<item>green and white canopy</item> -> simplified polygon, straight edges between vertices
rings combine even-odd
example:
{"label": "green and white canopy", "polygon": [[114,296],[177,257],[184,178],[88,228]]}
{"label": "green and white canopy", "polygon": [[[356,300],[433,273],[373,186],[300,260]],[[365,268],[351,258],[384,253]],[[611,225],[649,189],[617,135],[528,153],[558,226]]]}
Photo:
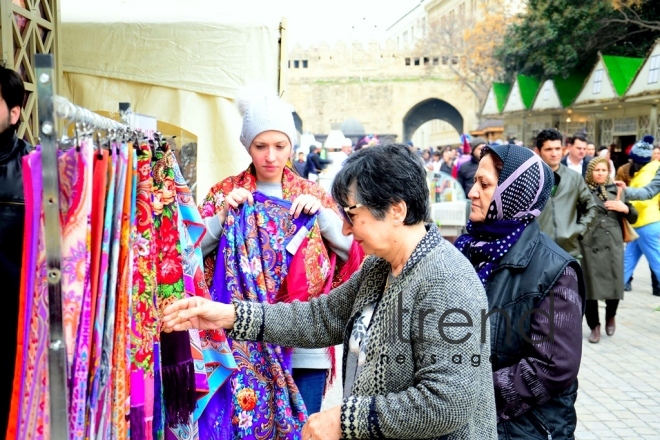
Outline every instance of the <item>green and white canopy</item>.
{"label": "green and white canopy", "polygon": [[540,88],[541,81],[535,77],[518,74],[513,84],[505,105],[503,111],[505,113],[530,110],[532,106]]}
{"label": "green and white canopy", "polygon": [[501,114],[504,108],[506,101],[511,89],[511,84],[507,83],[494,82],[492,85],[482,111],[482,116],[492,116]]}
{"label": "green and white canopy", "polygon": [[644,62],[644,58],[637,58],[614,56],[610,56],[599,54],[599,59],[588,78],[582,90],[575,101],[576,105],[608,102],[606,101],[618,100],[624,96],[640,68]]}

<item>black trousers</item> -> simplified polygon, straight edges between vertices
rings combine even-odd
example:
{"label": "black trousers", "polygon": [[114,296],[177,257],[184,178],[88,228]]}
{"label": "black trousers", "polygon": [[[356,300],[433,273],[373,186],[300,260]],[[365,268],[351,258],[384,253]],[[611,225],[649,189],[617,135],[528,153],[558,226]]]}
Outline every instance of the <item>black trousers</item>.
{"label": "black trousers", "polygon": [[[598,300],[586,300],[585,315],[586,320],[588,325],[590,329],[593,329],[599,325],[600,325],[598,307]],[[608,318],[615,317],[618,306],[620,300],[616,299],[614,300],[606,300],[606,319]]]}

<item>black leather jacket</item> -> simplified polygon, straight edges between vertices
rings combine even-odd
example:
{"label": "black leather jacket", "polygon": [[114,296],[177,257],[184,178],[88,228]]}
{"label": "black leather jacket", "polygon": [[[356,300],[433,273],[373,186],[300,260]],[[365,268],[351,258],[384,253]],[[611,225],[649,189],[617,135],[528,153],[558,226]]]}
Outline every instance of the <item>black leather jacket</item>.
{"label": "black leather jacket", "polygon": [[29,153],[33,148],[30,144],[15,136],[11,128],[0,135],[0,281],[2,285],[3,311],[6,312],[0,320],[0,332],[5,342],[0,345],[4,356],[7,361],[0,364],[0,377],[4,378],[0,387],[0,429],[5,426],[8,413],[8,406],[11,396],[11,382],[12,382],[19,310],[20,276],[22,255],[25,205],[24,201],[22,171],[22,157]]}
{"label": "black leather jacket", "polygon": [[[524,339],[531,332],[531,321],[528,317],[531,310],[537,310],[540,304],[554,287],[566,267],[570,265],[577,273],[579,293],[584,311],[585,290],[583,274],[579,264],[546,235],[541,233],[537,221],[532,221],[525,229],[517,242],[504,256],[486,288],[489,306],[493,310],[503,311],[489,316],[491,345],[491,360],[493,371],[517,364],[530,353],[530,342]],[[544,403],[539,405],[533,404],[527,412],[515,418],[498,423],[499,440],[556,439],[573,439],[577,421],[575,406],[578,384],[576,380],[562,391],[555,389]]]}
{"label": "black leather jacket", "polygon": [[5,132],[0,135],[0,278],[4,283],[20,276],[20,266],[22,251],[24,212],[24,201],[22,171],[22,158],[34,148],[22,139],[18,139],[15,135],[9,137],[9,133]]}

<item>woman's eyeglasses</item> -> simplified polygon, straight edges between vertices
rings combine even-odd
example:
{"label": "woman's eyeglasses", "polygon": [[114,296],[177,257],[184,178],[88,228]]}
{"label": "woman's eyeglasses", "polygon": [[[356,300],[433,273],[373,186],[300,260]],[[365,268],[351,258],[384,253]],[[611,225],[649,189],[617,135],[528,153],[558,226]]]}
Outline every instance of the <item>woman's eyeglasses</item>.
{"label": "woman's eyeglasses", "polygon": [[343,217],[350,226],[354,226],[352,220],[349,215],[349,211],[363,206],[364,205],[358,203],[354,205],[346,207],[342,207],[342,208],[340,212],[342,213]]}

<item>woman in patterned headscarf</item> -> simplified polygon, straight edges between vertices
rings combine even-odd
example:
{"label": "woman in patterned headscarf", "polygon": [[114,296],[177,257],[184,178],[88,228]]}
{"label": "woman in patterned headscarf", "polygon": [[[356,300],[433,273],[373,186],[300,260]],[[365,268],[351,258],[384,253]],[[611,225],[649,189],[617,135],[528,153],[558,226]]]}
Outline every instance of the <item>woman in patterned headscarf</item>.
{"label": "woman in patterned headscarf", "polygon": [[606,332],[610,337],[615,332],[615,316],[619,301],[623,298],[624,287],[623,272],[623,248],[622,223],[624,218],[631,223],[637,222],[638,213],[632,205],[626,201],[622,191],[620,200],[616,185],[611,182],[609,161],[604,157],[596,157],[589,162],[585,178],[597,205],[597,213],[592,226],[580,243],[583,257],[582,266],[585,272],[586,288],[586,305],[585,316],[591,332],[588,342],[597,343],[600,339],[600,323],[598,313],[598,300],[606,300]]}
{"label": "woman in patterned headscarf", "polygon": [[574,407],[577,391],[577,377],[581,356],[581,326],[584,292],[582,273],[578,262],[542,233],[535,218],[540,214],[549,198],[554,180],[551,169],[527,148],[511,145],[484,147],[469,198],[473,201],[466,233],[456,241],[456,246],[469,258],[485,287],[490,308],[491,358],[500,439],[522,439],[557,436],[572,439],[577,420]]}

